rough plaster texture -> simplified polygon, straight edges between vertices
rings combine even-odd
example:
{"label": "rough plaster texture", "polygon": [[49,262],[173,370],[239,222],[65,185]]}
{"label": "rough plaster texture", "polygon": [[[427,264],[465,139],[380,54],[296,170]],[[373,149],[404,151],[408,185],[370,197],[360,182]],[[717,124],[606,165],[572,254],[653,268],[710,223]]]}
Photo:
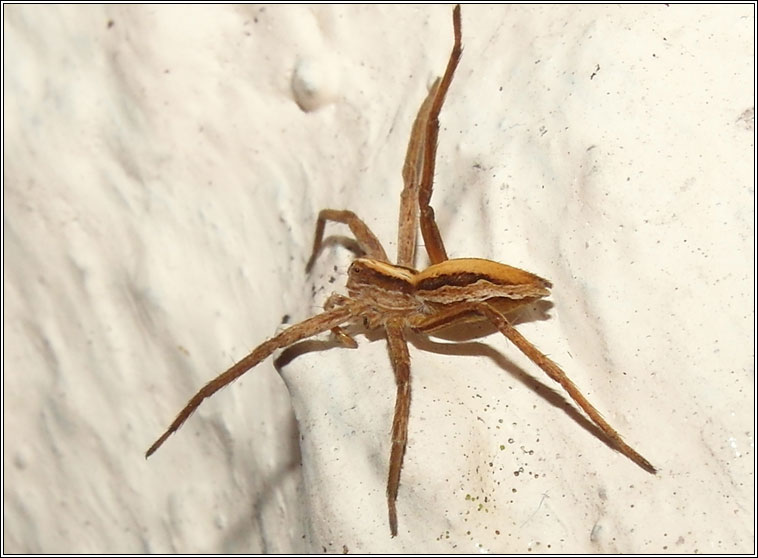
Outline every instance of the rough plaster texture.
{"label": "rough plaster texture", "polygon": [[661,469],[655,478],[603,444],[547,378],[497,334],[460,343],[413,336],[413,401],[409,444],[399,496],[400,533],[390,539],[384,495],[394,386],[383,340],[360,334],[358,351],[337,348],[326,336],[254,371],[212,399],[148,462],[142,454],[194,391],[282,325],[316,313],[330,291],[341,289],[351,254],[338,244],[328,246],[310,277],[303,273],[319,208],[354,208],[394,253],[400,172],[410,124],[430,82],[443,70],[451,44],[450,7],[4,6],[5,70],[3,448],[4,552],[245,552],[325,551],[528,552],[750,552],[754,543],[753,165],[753,6],[464,6],[464,56],[443,113],[434,205],[451,257],[489,257],[534,271],[556,283],[551,302],[521,317],[520,330],[556,360],[631,443]]}

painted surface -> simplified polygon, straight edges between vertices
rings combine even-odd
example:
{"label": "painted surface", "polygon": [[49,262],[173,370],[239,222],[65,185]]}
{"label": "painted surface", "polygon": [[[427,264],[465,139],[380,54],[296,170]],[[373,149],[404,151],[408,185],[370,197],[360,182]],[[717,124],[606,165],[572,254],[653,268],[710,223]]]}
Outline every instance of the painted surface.
{"label": "painted surface", "polygon": [[382,337],[358,334],[359,351],[340,349],[326,335],[258,368],[211,400],[148,462],[142,454],[197,389],[275,331],[318,311],[329,292],[342,289],[351,254],[337,243],[327,247],[309,278],[304,272],[319,208],[353,208],[394,253],[401,166],[412,119],[432,79],[443,71],[452,41],[449,7],[320,7],[22,6],[5,6],[4,316],[4,552],[641,552],[749,552],[753,549],[754,375],[754,179],[753,6],[463,7],[463,59],[443,110],[434,205],[451,257],[486,257],[532,271],[554,282],[552,302],[520,317],[519,330],[557,361],[626,439],[662,471],[654,478],[602,443],[545,375],[497,334],[462,342],[412,337],[413,395],[409,445],[399,493],[399,536],[389,539],[385,493],[394,384]]}

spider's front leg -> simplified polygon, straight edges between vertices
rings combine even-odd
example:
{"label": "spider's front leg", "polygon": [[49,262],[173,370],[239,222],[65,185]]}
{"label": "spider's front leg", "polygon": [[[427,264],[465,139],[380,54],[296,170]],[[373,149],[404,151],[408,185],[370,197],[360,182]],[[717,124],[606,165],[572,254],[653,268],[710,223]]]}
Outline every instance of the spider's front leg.
{"label": "spider's front leg", "polygon": [[365,254],[369,258],[381,261],[388,261],[386,254],[379,240],[368,227],[354,212],[347,210],[322,209],[319,213],[317,222],[313,248],[311,256],[306,266],[306,273],[310,271],[321,249],[324,233],[326,221],[332,221],[342,223],[348,225],[355,238],[360,248]]}
{"label": "spider's front leg", "polygon": [[389,518],[391,533],[393,537],[397,535],[397,517],[396,504],[402,467],[407,441],[411,394],[410,377],[410,358],[402,321],[389,321],[385,326],[390,356],[395,376],[397,388],[395,409],[392,430],[392,442],[387,489],[387,495]]}
{"label": "spider's front leg", "polygon": [[[306,266],[306,273],[309,273],[321,249],[322,245],[326,221],[331,221],[346,224],[354,235],[359,247],[367,257],[375,260],[387,262],[388,258],[379,240],[370,229],[353,211],[325,209],[320,211],[317,221],[312,253]],[[358,348],[357,342],[338,325],[330,329],[337,339],[345,346],[349,348]],[[339,303],[348,300],[343,295],[332,294],[323,307],[328,311]]]}
{"label": "spider's front leg", "polygon": [[291,326],[272,338],[265,341],[244,358],[201,388],[190,400],[167,429],[146,452],[146,458],[154,453],[166,440],[173,433],[178,430],[181,426],[205,399],[213,395],[219,390],[244,374],[278,349],[287,347],[297,342],[336,327],[352,319],[362,311],[363,306],[349,299],[344,299],[341,305]]}
{"label": "spider's front leg", "polygon": [[435,90],[434,100],[431,104],[425,126],[421,176],[419,190],[419,198],[420,226],[426,249],[432,264],[439,263],[448,259],[444,244],[436,222],[434,212],[430,204],[433,185],[439,129],[439,115],[462,53],[460,5],[456,5],[453,12],[454,44],[444,75]]}
{"label": "spider's front leg", "polygon": [[[348,334],[340,326],[334,326],[331,330],[334,335],[343,346],[354,349],[358,348],[358,344],[353,337]],[[334,292],[327,300],[324,305],[324,310],[329,311],[336,307],[351,303],[349,298]]]}
{"label": "spider's front leg", "polygon": [[397,265],[414,268],[419,209],[418,204],[418,194],[425,147],[425,132],[432,103],[435,99],[441,79],[437,78],[429,91],[416,116],[412,128],[402,172],[404,186],[401,192],[398,231]]}

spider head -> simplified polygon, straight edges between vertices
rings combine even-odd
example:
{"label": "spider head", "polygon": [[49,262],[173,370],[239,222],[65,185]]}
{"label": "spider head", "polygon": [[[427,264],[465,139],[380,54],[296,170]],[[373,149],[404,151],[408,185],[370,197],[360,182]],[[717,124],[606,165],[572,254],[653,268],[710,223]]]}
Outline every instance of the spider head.
{"label": "spider head", "polygon": [[358,258],[353,261],[348,270],[347,287],[351,295],[368,290],[377,290],[390,295],[394,293],[407,294],[413,291],[413,277],[417,272],[411,269],[368,258]]}

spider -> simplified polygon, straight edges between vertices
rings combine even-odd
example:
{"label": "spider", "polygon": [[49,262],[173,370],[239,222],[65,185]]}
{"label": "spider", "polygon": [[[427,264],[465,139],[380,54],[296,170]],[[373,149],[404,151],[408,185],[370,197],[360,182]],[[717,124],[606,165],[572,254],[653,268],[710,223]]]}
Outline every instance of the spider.
{"label": "spider", "polygon": [[[194,395],[167,429],[146,452],[148,458],[178,429],[204,400],[254,367],[274,352],[317,334],[331,330],[342,344],[355,349],[358,344],[341,326],[357,322],[369,329],[384,328],[397,387],[387,488],[386,492],[391,536],[396,536],[398,525],[396,503],[407,439],[411,397],[410,360],[406,337],[407,330],[429,334],[461,322],[487,320],[554,381],[558,382],[601,431],[612,446],[645,470],[654,474],[657,469],[625,442],[559,367],[516,330],[506,316],[514,310],[548,296],[552,285],[549,281],[527,271],[485,259],[448,259],[431,204],[440,111],[462,53],[460,5],[453,9],[454,44],[443,76],[434,82],[420,108],[413,124],[402,173],[404,185],[400,202],[397,264],[391,263],[378,239],[356,214],[348,210],[323,209],[318,216],[312,254],[306,266],[308,273],[321,249],[326,221],[348,225],[363,253],[348,268],[347,286],[348,296],[333,293],[326,301],[323,312],[291,326],[264,342],[236,364],[209,382]],[[414,268],[417,227],[421,233],[431,265],[420,272]]]}

